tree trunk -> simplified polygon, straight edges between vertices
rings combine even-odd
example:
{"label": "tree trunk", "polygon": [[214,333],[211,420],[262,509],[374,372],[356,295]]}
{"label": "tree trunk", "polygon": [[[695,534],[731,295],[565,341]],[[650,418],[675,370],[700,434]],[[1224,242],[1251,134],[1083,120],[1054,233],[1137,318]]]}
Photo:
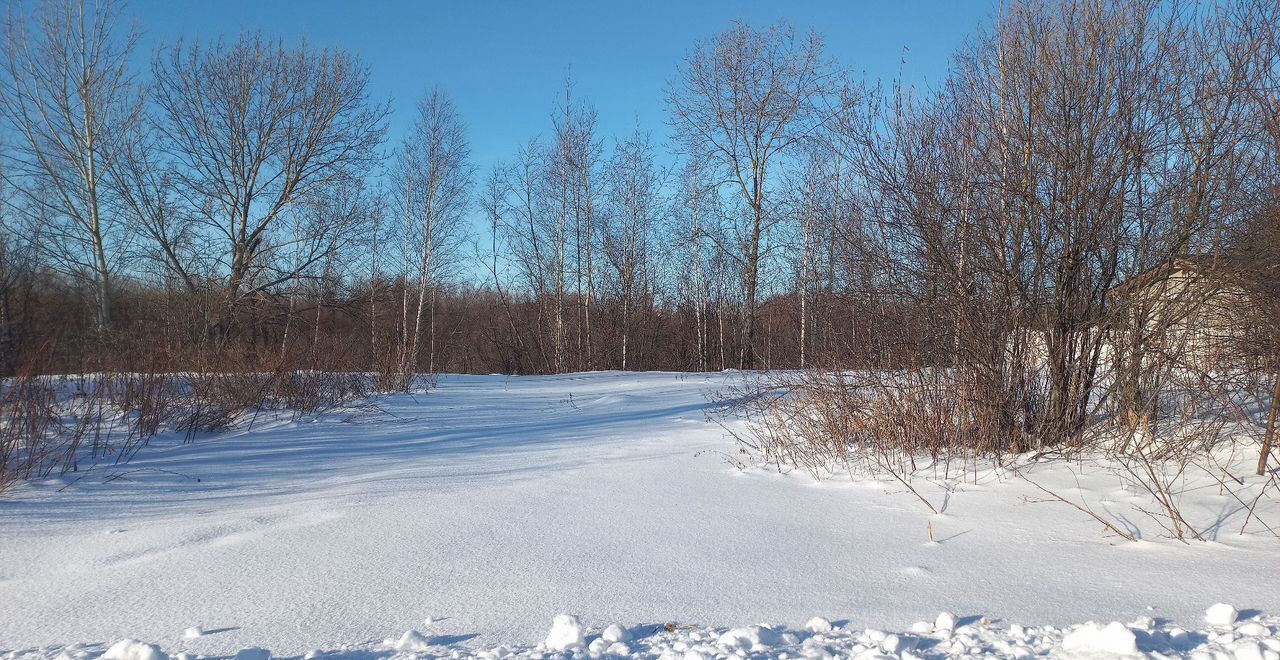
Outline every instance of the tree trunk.
{"label": "tree trunk", "polygon": [[1263,444],[1261,448],[1257,471],[1257,475],[1265,475],[1270,454],[1274,445],[1277,428],[1277,414],[1280,407],[1280,372],[1275,377]]}

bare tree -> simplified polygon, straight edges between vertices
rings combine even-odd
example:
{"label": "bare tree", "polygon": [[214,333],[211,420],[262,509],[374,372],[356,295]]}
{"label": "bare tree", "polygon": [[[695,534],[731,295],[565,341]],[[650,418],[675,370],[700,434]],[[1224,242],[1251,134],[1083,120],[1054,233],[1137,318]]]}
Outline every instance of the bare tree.
{"label": "bare tree", "polygon": [[[1011,444],[1015,450],[1078,443],[1111,378],[1108,341],[1124,328],[1147,327],[1122,318],[1132,310],[1113,293],[1120,281],[1191,250],[1213,249],[1221,228],[1232,221],[1251,185],[1249,151],[1241,142],[1241,86],[1226,56],[1230,43],[1211,33],[1215,23],[1156,2],[1124,3],[1086,0],[1062,3],[1013,3],[1000,14],[990,35],[961,49],[949,81],[932,97],[897,88],[844,136],[861,178],[869,184],[863,216],[877,219],[888,244],[885,259],[901,280],[894,293],[929,311],[935,342],[949,344],[939,361],[958,367],[961,412],[991,426],[973,435]],[[1111,352],[1116,361],[1129,359],[1124,352]]]}
{"label": "bare tree", "polygon": [[403,219],[402,250],[402,309],[398,368],[402,387],[408,387],[418,367],[423,320],[429,305],[432,310],[429,319],[433,326],[430,336],[429,368],[434,370],[435,346],[434,323],[434,292],[451,269],[456,269],[458,252],[466,235],[465,215],[470,203],[469,194],[473,175],[465,129],[451,100],[441,90],[433,90],[420,101],[415,122],[398,152],[392,174],[398,215]]}
{"label": "bare tree", "polygon": [[682,296],[692,308],[695,355],[694,368],[700,372],[709,368],[709,318],[713,276],[708,265],[715,260],[706,233],[706,227],[715,215],[717,198],[707,185],[698,160],[686,164],[680,174],[670,216],[672,221],[671,242],[676,257],[673,264],[679,271],[678,281]]}
{"label": "bare tree", "polygon": [[1258,397],[1260,403],[1264,402],[1265,420],[1256,474],[1265,475],[1280,428],[1280,200],[1271,209],[1265,210],[1244,226],[1236,237],[1233,270],[1248,294],[1248,304],[1241,321],[1248,324],[1249,330],[1240,349],[1245,357],[1256,359],[1263,371],[1264,383],[1269,380],[1269,387],[1264,387],[1267,395]]}
{"label": "bare tree", "polygon": [[[600,190],[599,177],[601,147],[595,134],[596,110],[587,102],[573,99],[573,81],[567,79],[561,104],[553,116],[554,140],[550,151],[545,155],[543,197],[544,211],[552,221],[552,243],[558,268],[554,276],[556,287],[556,344],[561,368],[592,369],[595,363],[592,313],[596,296],[596,255],[600,220],[598,211]],[[566,308],[571,295],[575,314],[572,343],[565,320]]]}
{"label": "bare tree", "polygon": [[243,35],[234,42],[219,41],[207,48],[178,44],[158,53],[153,63],[155,98],[163,144],[173,164],[173,179],[182,208],[199,227],[200,248],[214,260],[210,272],[193,274],[181,263],[170,264],[187,283],[202,279],[221,282],[221,310],[211,329],[220,335],[229,332],[236,306],[249,297],[291,280],[325,259],[332,228],[321,223],[300,234],[281,227],[280,219],[292,208],[329,186],[362,174],[377,161],[388,106],[369,103],[368,94],[369,71],[354,56],[342,51],[317,51],[304,44],[293,47],[255,35]]}
{"label": "bare tree", "polygon": [[137,40],[136,33],[119,30],[119,6],[111,0],[49,0],[40,4],[32,16],[9,14],[6,27],[4,76],[0,82],[0,114],[15,138],[6,158],[5,175],[20,194],[29,220],[42,224],[40,250],[62,271],[92,283],[96,305],[96,327],[105,330],[111,323],[111,280],[118,248],[124,240],[126,228],[118,215],[108,212],[111,197],[107,181],[123,139],[139,121],[142,98],[128,64]]}
{"label": "bare tree", "polygon": [[733,187],[746,209],[741,223],[735,223],[732,242],[719,246],[736,261],[740,270],[744,310],[740,334],[739,365],[745,369],[755,364],[754,346],[760,277],[770,229],[782,219],[776,211],[772,194],[776,170],[793,149],[814,135],[830,118],[829,98],[835,88],[837,72],[824,58],[822,38],[815,31],[799,39],[785,23],[759,31],[739,22],[727,31],[699,45],[684,61],[666,97],[676,134],[691,159],[706,161],[716,183]]}
{"label": "bare tree", "polygon": [[[295,241],[292,246],[295,276],[290,285],[290,314],[303,311],[295,308],[295,299],[304,298],[314,307],[314,322],[310,340],[309,364],[316,369],[323,363],[317,354],[326,310],[345,307],[338,294],[344,284],[341,273],[354,271],[362,258],[369,256],[370,243],[376,240],[376,231],[381,223],[381,197],[361,178],[347,178],[307,198],[307,202],[290,211],[282,220],[296,236],[323,235],[325,242]],[[287,349],[289,343],[287,319],[281,345]],[[321,260],[310,260],[312,250],[324,254]],[[302,266],[309,259],[312,265]]]}
{"label": "bare tree", "polygon": [[495,338],[501,333],[494,331],[495,343],[505,343],[513,353],[507,362],[521,368],[527,357],[527,345],[513,307],[512,294],[503,286],[509,275],[509,266],[512,255],[511,248],[505,242],[508,232],[504,226],[505,218],[513,213],[510,200],[512,193],[510,187],[509,172],[499,163],[492,168],[484,183],[481,204],[489,225],[489,242],[487,255],[482,245],[478,251],[487,266],[494,290],[498,298],[505,322],[501,323],[509,333],[509,340],[502,342]]}
{"label": "bare tree", "polygon": [[571,83],[566,83],[563,101],[552,115],[554,138],[547,144],[535,137],[519,149],[513,163],[497,169],[487,204],[496,238],[509,249],[509,261],[519,280],[516,287],[532,295],[537,313],[537,350],[546,369],[555,372],[592,368],[596,361],[593,325],[600,271],[596,256],[600,248],[601,203],[604,187],[601,172],[601,145],[595,135],[596,112],[588,103],[574,100]]}
{"label": "bare tree", "polygon": [[545,175],[546,147],[536,138],[518,148],[514,162],[495,171],[496,180],[491,191],[497,197],[486,202],[493,214],[494,250],[500,241],[508,251],[507,259],[517,278],[512,287],[526,292],[532,296],[536,314],[534,342],[541,370],[559,372],[564,369],[563,350],[564,233],[557,222],[547,214],[547,199],[544,193],[547,179]]}
{"label": "bare tree", "polygon": [[1259,475],[1265,474],[1274,447],[1280,445],[1276,439],[1280,432],[1280,265],[1280,184],[1274,183],[1280,172],[1280,8],[1264,0],[1252,0],[1241,3],[1233,22],[1239,39],[1233,52],[1238,58],[1237,68],[1246,71],[1249,92],[1263,144],[1261,152],[1268,155],[1271,186],[1260,198],[1264,206],[1243,225],[1235,241],[1242,265],[1241,274],[1254,302],[1248,321],[1253,327],[1247,352],[1260,356],[1271,380],[1264,433],[1257,469]]}
{"label": "bare tree", "polygon": [[656,226],[661,205],[660,194],[662,175],[656,168],[649,137],[638,131],[628,139],[618,145],[610,162],[609,199],[610,212],[607,225],[604,230],[604,252],[611,265],[617,300],[621,303],[620,334],[620,365],[623,370],[628,369],[628,352],[634,316],[638,307],[652,301],[651,288],[654,280],[651,249],[653,242],[652,232]]}
{"label": "bare tree", "polygon": [[143,259],[149,268],[158,271],[159,279],[167,283],[176,282],[178,287],[191,293],[201,289],[195,278],[201,274],[212,271],[207,255],[202,254],[198,242],[200,226],[181,204],[175,184],[176,177],[171,163],[164,155],[154,123],[145,118],[123,141],[112,179],[113,187],[119,195],[121,210],[129,218],[134,231],[142,238],[131,249]]}
{"label": "bare tree", "polygon": [[[12,375],[18,365],[18,350],[17,323],[15,317],[15,300],[19,290],[30,278],[30,264],[22,244],[16,240],[16,228],[11,221],[10,206],[10,189],[3,176],[3,161],[0,159],[0,375],[7,376]],[[0,141],[0,150],[5,147]]]}
{"label": "bare tree", "polygon": [[827,140],[814,140],[808,146],[802,165],[789,182],[788,199],[789,212],[794,216],[788,250],[798,304],[798,364],[802,369],[813,364],[814,331],[822,327],[818,317],[822,315],[818,303],[825,285],[833,283],[834,249],[837,242],[836,226],[847,219],[841,217],[840,200],[843,168],[839,152]]}

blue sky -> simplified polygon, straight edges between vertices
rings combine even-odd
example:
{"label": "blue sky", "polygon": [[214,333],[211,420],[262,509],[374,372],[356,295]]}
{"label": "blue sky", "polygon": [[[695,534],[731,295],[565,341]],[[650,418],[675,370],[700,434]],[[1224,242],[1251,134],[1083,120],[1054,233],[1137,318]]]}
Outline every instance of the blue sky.
{"label": "blue sky", "polygon": [[699,40],[715,34],[737,18],[762,26],[784,18],[800,29],[815,28],[826,35],[828,53],[853,71],[873,79],[895,77],[899,71],[917,85],[939,81],[945,74],[950,53],[994,11],[994,1],[869,2],[807,1],[517,2],[513,1],[395,2],[243,0],[131,0],[125,11],[142,31],[145,56],[158,44],[170,43],[180,37],[209,39],[253,29],[291,41],[305,38],[315,45],[344,48],[360,55],[371,68],[375,96],[393,101],[389,145],[399,141],[418,98],[428,89],[438,85],[452,95],[468,127],[475,162],[481,174],[535,134],[548,134],[551,114],[568,73],[576,80],[575,92],[596,105],[602,137],[622,137],[638,125],[652,133],[656,143],[664,145],[667,134],[663,90],[683,55]]}

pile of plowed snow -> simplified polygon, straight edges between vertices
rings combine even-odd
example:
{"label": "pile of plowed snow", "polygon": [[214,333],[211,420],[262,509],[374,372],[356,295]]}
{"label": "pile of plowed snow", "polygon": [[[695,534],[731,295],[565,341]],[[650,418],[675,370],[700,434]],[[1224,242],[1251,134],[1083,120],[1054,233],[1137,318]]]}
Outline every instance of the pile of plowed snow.
{"label": "pile of plowed snow", "polygon": [[[1005,624],[980,617],[959,618],[944,611],[932,622],[916,622],[907,632],[867,629],[814,616],[801,630],[764,624],[727,629],[684,626],[673,624],[626,627],[613,623],[601,629],[584,625],[575,615],[557,615],[543,643],[524,646],[469,647],[455,643],[456,638],[434,636],[413,630],[379,644],[307,653],[305,658],[407,658],[430,657],[471,658],[586,658],[618,657],[703,659],[744,657],[813,658],[959,658],[982,657],[1016,658],[1045,657],[1086,660],[1104,658],[1195,658],[1237,660],[1280,660],[1280,618],[1253,613],[1245,619],[1229,604],[1217,604],[1207,609],[1204,627],[1189,631],[1165,621],[1144,618],[1128,623],[1085,623],[1064,628]],[[156,645],[125,638],[108,647],[81,645],[10,652],[2,656],[5,660],[190,660],[209,657],[183,653],[171,654]],[[270,660],[270,650],[246,647],[235,654],[234,660]]]}

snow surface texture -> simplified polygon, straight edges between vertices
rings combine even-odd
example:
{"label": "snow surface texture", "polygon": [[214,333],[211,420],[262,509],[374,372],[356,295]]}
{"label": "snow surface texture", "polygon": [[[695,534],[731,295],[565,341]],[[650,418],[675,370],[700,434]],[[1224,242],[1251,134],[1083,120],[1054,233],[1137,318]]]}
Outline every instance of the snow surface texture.
{"label": "snow surface texture", "polygon": [[[1275,658],[1280,595],[1275,538],[1257,530],[1238,534],[1246,516],[1216,482],[1190,483],[1182,505],[1187,519],[1209,531],[1209,543],[1177,544],[1137,507],[1151,509],[1151,501],[1109,473],[1062,462],[1031,467],[1035,482],[1118,517],[1144,541],[1129,544],[1104,534],[1097,523],[1005,471],[989,471],[961,482],[917,484],[945,512],[931,517],[914,497],[889,480],[847,479],[816,483],[804,474],[737,468],[736,448],[719,426],[706,420],[707,396],[740,376],[594,373],[554,377],[446,376],[430,395],[382,397],[375,407],[297,421],[260,416],[253,427],[194,439],[159,436],[128,467],[91,470],[79,479],[25,485],[0,500],[0,657],[95,658],[114,648],[108,660],[164,660],[161,654],[252,658],[343,655],[364,660],[399,654],[602,654],[689,657],[741,654],[942,656],[971,654],[1097,657],[1122,651],[1176,655],[1224,653],[1223,657]],[[555,614],[576,614],[578,633],[551,627]],[[1232,473],[1251,485],[1247,466]],[[1272,502],[1260,517],[1280,518]]]}

